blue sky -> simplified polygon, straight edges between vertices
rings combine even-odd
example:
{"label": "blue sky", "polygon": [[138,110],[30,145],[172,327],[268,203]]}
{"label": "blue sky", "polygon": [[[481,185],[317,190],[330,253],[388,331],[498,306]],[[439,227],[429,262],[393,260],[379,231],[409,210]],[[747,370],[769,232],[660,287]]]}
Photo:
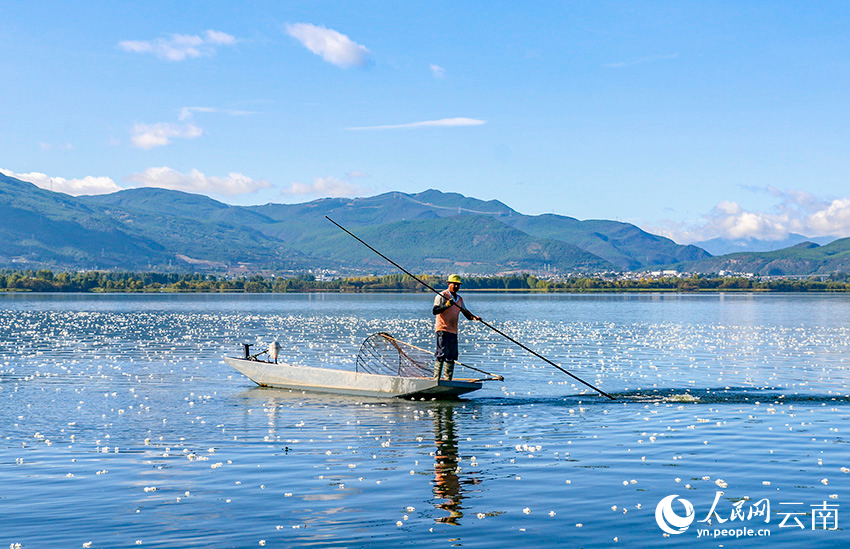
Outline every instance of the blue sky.
{"label": "blue sky", "polygon": [[782,239],[789,234],[850,236],[850,88],[850,5],[845,2],[534,2],[298,2],[7,2],[0,3],[0,70],[5,77],[0,92],[0,171],[69,194],[93,194],[140,186],[158,186],[206,194],[233,205],[307,201],[324,196],[365,196],[389,191],[418,192],[431,188],[502,201],[524,214],[556,213],[578,218],[624,220],[684,243],[716,237]]}

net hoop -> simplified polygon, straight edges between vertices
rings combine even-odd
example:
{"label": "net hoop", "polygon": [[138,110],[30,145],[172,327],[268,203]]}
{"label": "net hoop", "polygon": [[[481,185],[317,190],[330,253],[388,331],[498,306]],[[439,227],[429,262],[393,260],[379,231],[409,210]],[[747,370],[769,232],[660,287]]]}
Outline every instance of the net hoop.
{"label": "net hoop", "polygon": [[414,378],[425,378],[433,376],[432,365],[434,358],[432,354],[422,349],[396,339],[386,332],[379,332],[370,336],[362,343],[356,359],[356,371],[362,373]]}

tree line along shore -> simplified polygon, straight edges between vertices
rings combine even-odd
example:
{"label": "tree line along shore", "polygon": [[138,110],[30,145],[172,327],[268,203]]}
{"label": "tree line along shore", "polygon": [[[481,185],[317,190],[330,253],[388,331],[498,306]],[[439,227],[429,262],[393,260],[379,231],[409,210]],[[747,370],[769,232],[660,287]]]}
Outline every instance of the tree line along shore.
{"label": "tree line along shore", "polygon": [[[420,283],[408,276],[400,274],[339,278],[331,280],[318,280],[314,275],[304,274],[293,277],[266,277],[259,275],[247,277],[233,277],[202,274],[147,273],[89,271],[85,272],[55,272],[45,269],[41,270],[0,270],[0,291],[57,292],[235,292],[249,293],[334,292],[426,291]],[[695,275],[676,277],[640,277],[618,278],[578,276],[555,280],[544,279],[528,274],[515,274],[503,276],[464,276],[463,290],[523,292],[631,292],[654,291],[689,292],[709,291],[720,292],[748,291],[771,292],[850,292],[850,273],[836,273],[825,278],[771,278],[767,279],[731,276],[715,276]],[[445,283],[444,277],[431,275],[419,275],[425,282],[441,290]]]}

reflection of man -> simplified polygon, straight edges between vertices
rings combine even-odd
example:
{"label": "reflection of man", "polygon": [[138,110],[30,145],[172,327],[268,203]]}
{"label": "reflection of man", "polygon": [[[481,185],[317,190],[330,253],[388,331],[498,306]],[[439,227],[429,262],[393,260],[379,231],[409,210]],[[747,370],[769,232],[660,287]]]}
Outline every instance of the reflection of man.
{"label": "reflection of man", "polygon": [[468,320],[482,320],[463,309],[463,299],[458,294],[462,280],[459,275],[453,274],[448,277],[448,288],[435,297],[432,313],[436,316],[435,322],[436,344],[434,375],[436,379],[452,380],[455,363],[458,357],[458,319],[461,311]]}
{"label": "reflection of man", "polygon": [[457,474],[458,449],[456,436],[454,431],[453,406],[436,406],[435,411],[435,444],[437,448],[435,455],[435,478],[433,490],[435,497],[446,501],[436,504],[438,508],[449,511],[450,516],[437,518],[437,522],[458,525],[458,519],[463,516],[461,504],[462,496],[460,484]]}

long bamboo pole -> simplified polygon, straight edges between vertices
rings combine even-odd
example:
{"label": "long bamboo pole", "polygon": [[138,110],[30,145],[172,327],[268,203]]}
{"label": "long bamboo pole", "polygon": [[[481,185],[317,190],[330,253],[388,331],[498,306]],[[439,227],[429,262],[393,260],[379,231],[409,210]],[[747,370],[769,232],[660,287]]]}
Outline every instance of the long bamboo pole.
{"label": "long bamboo pole", "polygon": [[[616,400],[614,397],[578,377],[567,370],[518,341],[477,316],[479,322],[480,322],[493,331],[507,339],[531,354],[547,363],[588,387],[607,397],[612,400]],[[386,256],[335,221],[328,216],[325,216],[329,221],[385,260],[436,294],[440,295],[440,292],[427,283],[411,273],[400,265]],[[476,317],[466,308],[454,303],[457,306],[467,315]]]}

